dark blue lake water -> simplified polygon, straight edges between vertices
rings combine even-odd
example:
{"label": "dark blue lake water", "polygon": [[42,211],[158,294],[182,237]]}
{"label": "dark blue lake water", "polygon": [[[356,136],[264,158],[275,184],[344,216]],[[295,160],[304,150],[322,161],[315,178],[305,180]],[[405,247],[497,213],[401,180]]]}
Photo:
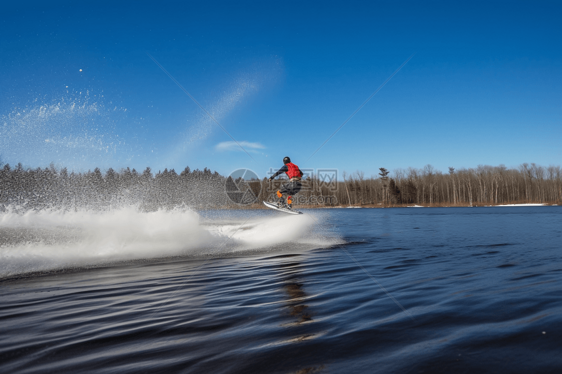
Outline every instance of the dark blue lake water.
{"label": "dark blue lake water", "polygon": [[[498,207],[478,208],[334,209],[308,212],[321,226],[297,235],[291,242],[270,242],[260,237],[246,250],[213,252],[213,241],[202,244],[209,252],[158,259],[149,259],[88,266],[98,254],[73,259],[72,271],[63,261],[51,269],[38,267],[38,241],[48,246],[49,256],[68,258],[60,254],[56,243],[73,243],[56,237],[46,244],[26,231],[29,238],[16,246],[17,223],[4,229],[3,262],[4,280],[0,282],[0,373],[82,372],[109,373],[167,372],[207,373],[562,373],[562,207]],[[230,240],[235,243],[245,235],[258,235],[244,218]],[[296,235],[299,229],[271,221],[271,235]],[[228,230],[209,215],[200,219],[215,231]],[[251,223],[280,213],[236,213],[254,215]],[[42,273],[24,272],[27,266]],[[169,251],[169,240],[161,245]]]}

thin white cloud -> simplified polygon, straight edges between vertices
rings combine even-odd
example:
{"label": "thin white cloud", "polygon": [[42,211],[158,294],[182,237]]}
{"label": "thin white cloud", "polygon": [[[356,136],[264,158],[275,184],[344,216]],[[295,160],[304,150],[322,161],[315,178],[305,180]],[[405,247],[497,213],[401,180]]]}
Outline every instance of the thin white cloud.
{"label": "thin white cloud", "polygon": [[222,152],[227,151],[239,151],[243,152],[240,146],[242,146],[246,151],[251,152],[255,152],[259,149],[265,149],[266,147],[260,143],[254,142],[241,141],[237,143],[233,141],[228,141],[219,143],[215,146],[215,150]]}

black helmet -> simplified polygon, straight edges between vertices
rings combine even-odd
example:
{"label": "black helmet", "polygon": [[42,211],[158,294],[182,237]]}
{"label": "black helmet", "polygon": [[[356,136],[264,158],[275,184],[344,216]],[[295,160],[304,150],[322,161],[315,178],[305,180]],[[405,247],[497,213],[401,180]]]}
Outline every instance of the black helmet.
{"label": "black helmet", "polygon": [[291,162],[290,158],[288,156],[283,158],[283,163],[286,164]]}

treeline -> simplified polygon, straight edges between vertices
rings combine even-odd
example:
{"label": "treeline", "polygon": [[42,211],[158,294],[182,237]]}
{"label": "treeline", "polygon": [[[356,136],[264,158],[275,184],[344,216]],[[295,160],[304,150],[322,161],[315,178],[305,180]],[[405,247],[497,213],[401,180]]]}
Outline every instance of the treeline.
{"label": "treeline", "polygon": [[54,208],[61,209],[79,209],[102,210],[125,206],[136,205],[142,210],[151,211],[163,208],[172,208],[183,205],[203,209],[225,206],[230,202],[224,192],[225,178],[216,172],[212,172],[208,169],[191,171],[187,166],[179,175],[172,169],[154,174],[149,167],[141,173],[128,168],[117,171],[111,168],[103,174],[99,168],[86,172],[68,172],[66,168],[56,169],[52,164],[49,168],[25,169],[19,163],[14,169],[7,165],[0,169],[0,208],[8,208],[21,210]]}
{"label": "treeline", "polygon": [[[187,206],[197,209],[207,209],[249,207],[262,207],[261,201],[275,199],[274,193],[284,181],[269,182],[266,178],[245,183],[221,175],[208,169],[191,171],[187,166],[179,175],[174,169],[154,172],[148,167],[142,172],[127,168],[117,171],[111,168],[103,173],[99,168],[86,172],[68,172],[67,168],[57,169],[52,164],[49,168],[24,169],[21,164],[13,168],[6,164],[0,170],[0,210],[7,209],[27,210],[32,209],[85,209],[102,210],[134,205],[146,211]],[[363,172],[346,175],[322,177],[317,174],[304,177],[302,190],[293,201],[295,205],[308,206],[340,206],[355,205],[378,206],[406,206],[410,205],[439,206],[475,206],[520,203],[562,204],[562,170],[559,166],[542,167],[535,164],[523,164],[515,169],[509,169],[504,166],[479,166],[475,168],[457,170],[451,167],[447,173],[436,170],[430,165],[420,169],[397,169],[391,173],[382,167],[378,176],[365,177]]]}
{"label": "treeline", "polygon": [[524,203],[562,204],[562,169],[558,166],[543,167],[538,165],[525,163],[514,169],[509,169],[502,165],[497,167],[487,166],[457,170],[451,166],[448,173],[441,172],[428,165],[421,169],[395,169],[391,175],[384,167],[377,177],[365,178],[361,171],[349,176],[344,176],[344,181],[340,182],[336,194],[339,205],[414,205],[447,206],[473,206]]}

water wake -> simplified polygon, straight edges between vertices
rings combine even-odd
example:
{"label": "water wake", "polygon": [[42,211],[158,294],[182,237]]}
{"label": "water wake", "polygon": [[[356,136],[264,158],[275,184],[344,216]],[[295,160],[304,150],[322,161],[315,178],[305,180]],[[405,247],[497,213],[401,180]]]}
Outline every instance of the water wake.
{"label": "water wake", "polygon": [[144,213],[134,206],[109,211],[97,212],[83,210],[73,211],[51,210],[30,211],[22,213],[11,210],[0,213],[0,278],[12,277],[25,273],[94,266],[115,262],[177,256],[222,255],[226,253],[284,247],[289,248],[306,248],[330,245],[338,240],[317,232],[317,219],[306,215],[294,217],[271,215],[249,218],[243,216],[236,218],[202,220],[199,214],[189,209],[161,210]]}

